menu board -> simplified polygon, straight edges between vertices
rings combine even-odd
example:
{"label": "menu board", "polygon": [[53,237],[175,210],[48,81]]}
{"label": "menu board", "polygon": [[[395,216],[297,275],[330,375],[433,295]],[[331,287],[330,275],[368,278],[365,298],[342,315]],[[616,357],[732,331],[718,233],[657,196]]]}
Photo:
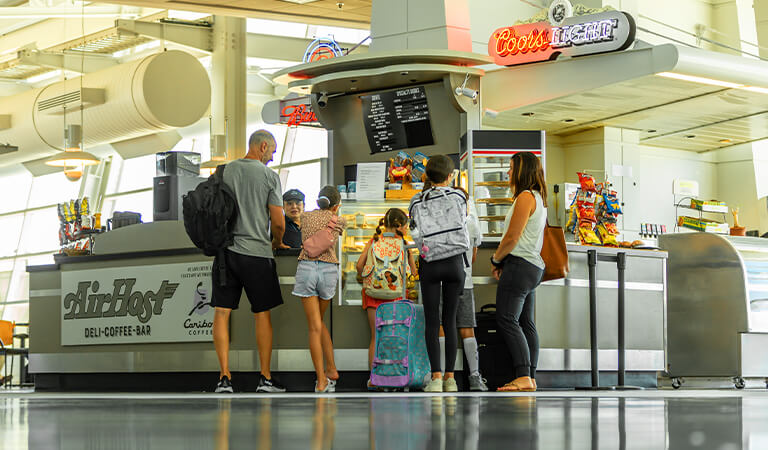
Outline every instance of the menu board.
{"label": "menu board", "polygon": [[434,144],[426,93],[424,86],[418,86],[387,91],[360,97],[362,101],[363,119],[371,154],[430,145]]}

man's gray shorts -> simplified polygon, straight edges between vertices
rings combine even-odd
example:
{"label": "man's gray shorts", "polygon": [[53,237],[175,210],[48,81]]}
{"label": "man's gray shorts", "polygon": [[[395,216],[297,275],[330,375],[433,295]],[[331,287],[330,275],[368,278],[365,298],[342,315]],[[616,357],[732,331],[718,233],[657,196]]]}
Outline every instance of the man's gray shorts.
{"label": "man's gray shorts", "polygon": [[[463,290],[459,298],[456,320],[457,328],[476,328],[475,307],[475,303],[473,289],[463,289]],[[440,316],[442,319],[442,300],[440,306]]]}

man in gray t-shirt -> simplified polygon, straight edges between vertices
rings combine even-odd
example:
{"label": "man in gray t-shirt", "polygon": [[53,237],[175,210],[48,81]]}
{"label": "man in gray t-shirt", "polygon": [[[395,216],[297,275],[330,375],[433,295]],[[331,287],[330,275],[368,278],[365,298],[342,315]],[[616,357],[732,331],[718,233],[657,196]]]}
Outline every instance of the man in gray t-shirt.
{"label": "man in gray t-shirt", "polygon": [[243,288],[254,312],[256,333],[261,372],[256,392],[284,392],[285,388],[271,376],[270,365],[272,346],[272,330],[270,310],[283,303],[272,248],[283,248],[282,239],[285,229],[281,184],[277,173],[265,166],[272,160],[276,145],[275,137],[266,130],[258,130],[251,135],[247,154],[245,158],[229,162],[224,171],[224,183],[234,192],[238,207],[238,216],[234,229],[234,244],[225,251],[225,285],[221,284],[221,272],[218,257],[214,259],[212,272],[213,290],[212,303],[215,308],[213,331],[214,344],[220,365],[220,378],[215,392],[233,392],[229,367],[229,320],[232,310],[238,308]]}

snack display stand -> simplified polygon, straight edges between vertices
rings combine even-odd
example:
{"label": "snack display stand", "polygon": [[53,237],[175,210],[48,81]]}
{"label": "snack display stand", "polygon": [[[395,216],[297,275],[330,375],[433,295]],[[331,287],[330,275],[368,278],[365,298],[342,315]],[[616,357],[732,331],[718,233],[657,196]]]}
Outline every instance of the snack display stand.
{"label": "snack display stand", "polygon": [[[726,222],[725,216],[729,211],[729,207],[723,202],[712,200],[706,201],[688,197],[686,197],[676,203],[676,213],[677,217],[676,228],[685,228],[697,231],[720,234],[729,234],[730,230],[729,226]],[[722,222],[715,221],[704,217],[704,214],[716,214],[722,216]],[[685,215],[680,215],[679,210],[681,209],[696,212],[695,216]]]}

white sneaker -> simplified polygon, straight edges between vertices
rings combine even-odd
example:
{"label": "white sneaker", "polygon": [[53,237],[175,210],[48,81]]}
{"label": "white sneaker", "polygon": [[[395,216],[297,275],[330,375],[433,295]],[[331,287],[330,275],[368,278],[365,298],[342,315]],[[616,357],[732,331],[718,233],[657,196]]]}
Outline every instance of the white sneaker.
{"label": "white sneaker", "polygon": [[443,392],[458,392],[458,389],[457,384],[455,378],[446,378],[443,382]]}
{"label": "white sneaker", "polygon": [[433,379],[428,383],[426,385],[423,390],[425,391],[423,392],[432,392],[439,393],[443,392],[443,380],[438,378],[439,379]]}

